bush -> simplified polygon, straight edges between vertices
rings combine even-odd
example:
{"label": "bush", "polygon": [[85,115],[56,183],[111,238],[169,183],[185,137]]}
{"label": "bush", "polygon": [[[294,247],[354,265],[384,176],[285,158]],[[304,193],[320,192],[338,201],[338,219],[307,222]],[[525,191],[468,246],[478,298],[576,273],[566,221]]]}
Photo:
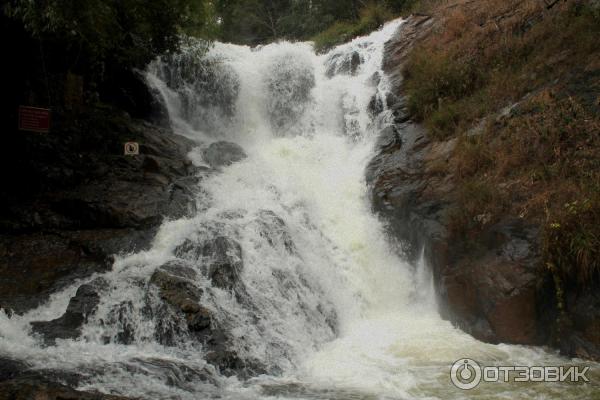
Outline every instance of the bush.
{"label": "bush", "polygon": [[355,21],[340,21],[336,22],[324,31],[314,36],[312,39],[316,52],[323,52],[328,50],[335,46],[351,40],[356,37],[367,34],[375,30],[388,20],[394,17],[391,11],[384,5],[380,3],[371,2],[361,9],[359,13],[360,18]]}
{"label": "bush", "polygon": [[473,61],[465,59],[455,52],[440,52],[428,50],[413,53],[406,67],[406,79],[405,90],[409,100],[408,103],[411,114],[418,120],[424,121],[431,116],[430,125],[434,127],[441,136],[448,136],[453,133],[458,121],[458,111],[453,103],[473,93],[481,84],[482,74]]}
{"label": "bush", "polygon": [[577,281],[581,284],[588,284],[599,281],[600,275],[600,198],[592,199],[583,198],[565,204],[562,210],[555,211],[549,218],[544,231],[544,250],[546,261],[555,267],[563,280]]}
{"label": "bush", "polygon": [[207,3],[203,1],[181,0],[49,0],[42,2],[26,0],[11,0],[3,7],[6,15],[21,22],[32,37],[46,43],[56,51],[60,48],[66,54],[65,69],[78,69],[80,73],[88,75],[101,74],[113,68],[142,68],[152,59],[162,53],[177,49],[181,32],[198,33],[207,29],[210,25]]}
{"label": "bush", "polygon": [[349,22],[336,22],[325,30],[312,38],[316,52],[324,52],[339,44],[350,40],[357,35],[354,33],[358,30],[357,25]]}

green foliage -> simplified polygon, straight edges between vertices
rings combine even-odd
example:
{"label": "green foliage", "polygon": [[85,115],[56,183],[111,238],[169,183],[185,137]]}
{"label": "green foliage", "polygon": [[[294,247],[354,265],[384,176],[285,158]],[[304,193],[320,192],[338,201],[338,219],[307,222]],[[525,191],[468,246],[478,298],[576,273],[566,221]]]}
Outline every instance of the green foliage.
{"label": "green foliage", "polygon": [[325,30],[314,36],[312,40],[315,44],[315,48],[317,52],[325,51],[336,45],[343,43],[357,36],[366,34],[376,29],[385,22],[393,17],[393,13],[382,3],[371,2],[359,11],[359,19],[354,21],[338,21]]}
{"label": "green foliage", "polygon": [[558,273],[564,278],[586,284],[593,282],[597,282],[600,277],[600,200],[583,198],[582,200],[577,200],[564,204],[563,210],[555,211],[550,217],[544,233],[545,255],[549,263],[556,265]]}
{"label": "green foliage", "polygon": [[376,0],[369,2],[358,0],[222,0],[215,0],[215,7],[220,19],[220,36],[222,40],[238,43],[249,44],[255,44],[268,42],[280,39],[297,40],[305,40],[318,35],[322,43],[329,46],[339,43],[354,36],[366,33],[376,28],[391,17],[390,11],[392,3],[403,3],[402,1]]}
{"label": "green foliage", "polygon": [[336,22],[324,31],[314,36],[312,39],[315,44],[315,48],[317,52],[322,52],[327,50],[338,44],[345,42],[360,34],[361,28],[358,23],[344,22]]}
{"label": "green foliage", "polygon": [[82,61],[93,69],[94,65],[107,63],[126,68],[131,67],[142,67],[153,58],[162,53],[176,49],[179,43],[179,35],[183,33],[200,34],[211,31],[210,11],[207,2],[187,0],[58,0],[32,1],[28,0],[11,0],[4,7],[5,14],[22,22],[27,31],[35,38],[56,44],[64,49],[68,56],[83,57]]}

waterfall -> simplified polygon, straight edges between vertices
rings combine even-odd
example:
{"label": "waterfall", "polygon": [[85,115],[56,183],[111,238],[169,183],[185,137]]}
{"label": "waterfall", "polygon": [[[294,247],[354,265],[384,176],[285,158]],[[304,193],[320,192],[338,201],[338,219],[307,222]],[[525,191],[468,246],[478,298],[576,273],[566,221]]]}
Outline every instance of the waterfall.
{"label": "waterfall", "polygon": [[[174,131],[194,140],[198,147],[188,155],[198,168],[197,215],[163,223],[150,250],[118,257],[111,272],[91,277],[53,295],[46,304],[21,316],[0,314],[0,354],[26,360],[37,368],[79,375],[79,388],[156,399],[238,398],[351,399],[460,398],[465,394],[448,388],[451,362],[463,357],[509,364],[559,363],[558,357],[531,347],[482,344],[439,318],[433,298],[431,279],[424,264],[410,266],[386,237],[386,229],[371,211],[364,175],[380,130],[393,122],[385,101],[390,86],[382,69],[383,46],[403,21],[395,20],[368,36],[356,39],[322,55],[315,54],[310,43],[279,42],[255,48],[218,43],[205,50],[201,44],[188,44],[181,53],[157,60],[148,68],[147,78],[167,108]],[[49,344],[32,329],[31,321],[50,321],[63,315],[73,297],[96,302],[77,339],[59,339]],[[486,387],[484,395],[501,398],[520,388],[506,384]],[[549,385],[542,387],[549,396],[565,388]],[[521,397],[537,397],[537,392],[518,392]]]}

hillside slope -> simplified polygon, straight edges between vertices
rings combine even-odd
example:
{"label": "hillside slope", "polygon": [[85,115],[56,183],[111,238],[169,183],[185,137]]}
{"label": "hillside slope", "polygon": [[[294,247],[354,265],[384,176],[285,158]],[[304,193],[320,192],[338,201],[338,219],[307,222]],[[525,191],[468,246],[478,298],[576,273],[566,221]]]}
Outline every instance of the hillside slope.
{"label": "hillside slope", "polygon": [[422,248],[433,269],[438,296],[444,316],[479,339],[491,342],[548,345],[560,348],[567,355],[600,359],[600,298],[598,294],[600,262],[600,58],[600,8],[597,1],[564,1],[549,9],[542,1],[460,1],[430,2],[408,20],[388,47],[386,67],[393,80],[397,96],[392,105],[398,122],[397,131],[385,139],[369,170],[375,208],[389,221],[392,232],[410,244],[409,255],[416,259]]}

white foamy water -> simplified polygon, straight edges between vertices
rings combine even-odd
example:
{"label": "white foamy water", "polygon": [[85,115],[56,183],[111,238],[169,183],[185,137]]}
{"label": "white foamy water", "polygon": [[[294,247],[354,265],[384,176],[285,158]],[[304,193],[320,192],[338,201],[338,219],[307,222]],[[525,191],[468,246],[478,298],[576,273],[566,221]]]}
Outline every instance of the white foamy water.
{"label": "white foamy water", "polygon": [[[0,315],[0,355],[25,360],[37,368],[82,373],[81,388],[154,399],[228,398],[327,399],[590,398],[598,395],[598,373],[592,370],[590,385],[547,384],[483,384],[474,391],[462,391],[450,385],[450,364],[466,356],[488,365],[560,365],[574,363],[542,349],[480,343],[439,318],[433,296],[431,279],[425,265],[409,266],[388,242],[383,225],[371,211],[365,175],[379,129],[387,123],[388,111],[372,116],[368,109],[374,94],[384,98],[389,85],[381,71],[383,46],[402,21],[394,21],[376,32],[321,55],[315,55],[310,44],[283,42],[255,48],[217,43],[202,60],[190,49],[175,58],[156,62],[149,68],[148,81],[158,90],[169,111],[174,130],[199,143],[189,157],[199,166],[205,165],[201,151],[211,143],[225,139],[243,146],[247,158],[201,179],[197,215],[162,224],[151,250],[119,258],[112,271],[104,275],[109,287],[101,293],[101,303],[77,340],[59,340],[56,346],[44,347],[29,329],[29,322],[60,317],[81,282],[53,296],[47,304],[22,316]],[[158,313],[159,299],[147,283],[157,267],[174,258],[174,250],[187,240],[199,242],[218,236],[229,238],[240,244],[243,264],[236,293],[213,286],[197,265],[199,276],[194,284],[203,290],[202,303],[229,338],[231,348],[241,358],[267,366],[263,374],[249,378],[222,375],[207,360],[207,348],[184,332],[170,345],[160,344],[155,335],[164,316]],[[127,345],[117,339],[127,324],[132,333]],[[115,318],[115,310],[125,304],[124,317]]]}

